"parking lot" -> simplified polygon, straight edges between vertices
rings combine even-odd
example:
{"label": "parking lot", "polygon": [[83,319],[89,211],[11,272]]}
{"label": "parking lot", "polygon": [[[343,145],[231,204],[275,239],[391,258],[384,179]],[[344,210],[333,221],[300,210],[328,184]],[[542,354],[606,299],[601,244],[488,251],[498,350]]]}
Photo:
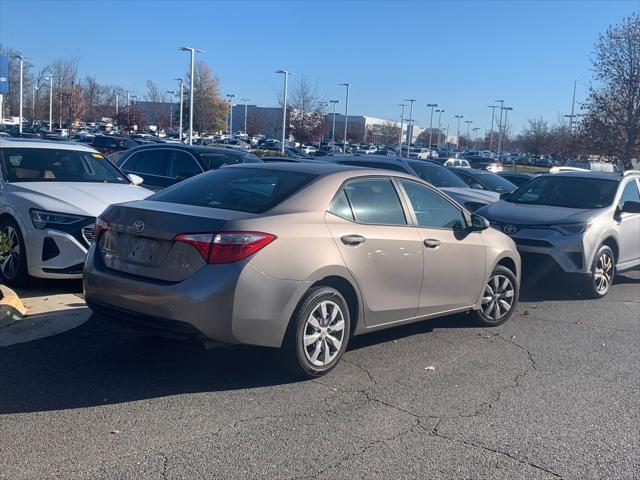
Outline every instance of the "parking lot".
{"label": "parking lot", "polygon": [[[638,479],[640,430],[638,407],[640,400],[640,271],[619,276],[613,289],[604,300],[583,300],[556,283],[544,282],[545,288],[525,287],[516,316],[496,329],[474,329],[463,315],[425,322],[354,338],[340,365],[329,375],[318,380],[298,382],[278,372],[276,351],[245,347],[203,350],[193,343],[153,339],[90,318],[85,324],[56,336],[0,348],[0,477],[13,480],[40,478],[336,478]],[[71,283],[64,288],[78,290],[80,285]]]}

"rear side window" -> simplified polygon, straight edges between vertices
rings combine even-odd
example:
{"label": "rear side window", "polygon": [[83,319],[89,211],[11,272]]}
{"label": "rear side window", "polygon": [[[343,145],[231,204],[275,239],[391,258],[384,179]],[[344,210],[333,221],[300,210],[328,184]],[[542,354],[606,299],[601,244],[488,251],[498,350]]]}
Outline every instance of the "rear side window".
{"label": "rear side window", "polygon": [[344,191],[353,211],[353,215],[356,221],[360,223],[390,225],[403,225],[407,224],[404,212],[395,188],[390,179],[365,179],[350,181],[344,187]]}
{"label": "rear side window", "polygon": [[195,159],[189,154],[185,152],[176,150],[169,150],[168,153],[170,167],[168,176],[172,178],[188,178],[203,172],[202,171]]}
{"label": "rear side window", "polygon": [[347,220],[355,221],[352,210],[344,190],[341,190],[335,198],[330,207],[328,211],[333,214]]}
{"label": "rear side window", "polygon": [[140,152],[133,155],[126,163],[126,169],[137,173],[161,176],[166,176],[166,164],[167,150],[155,149]]}
{"label": "rear side window", "polygon": [[262,213],[274,207],[301,189],[315,179],[318,175],[282,170],[270,170],[243,168],[224,168],[208,172],[170,187],[149,198],[151,200],[164,202],[199,206],[254,213]]}

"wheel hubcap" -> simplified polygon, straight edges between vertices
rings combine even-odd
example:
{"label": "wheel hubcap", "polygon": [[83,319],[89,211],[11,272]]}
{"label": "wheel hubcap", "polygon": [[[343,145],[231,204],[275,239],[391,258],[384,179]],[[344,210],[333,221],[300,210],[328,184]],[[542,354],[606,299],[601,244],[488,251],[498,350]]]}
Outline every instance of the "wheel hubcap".
{"label": "wheel hubcap", "polygon": [[601,294],[606,293],[611,285],[613,274],[613,260],[608,253],[602,253],[597,260],[594,276],[594,282],[596,291]]}
{"label": "wheel hubcap", "polygon": [[511,281],[507,276],[500,274],[494,274],[486,285],[481,305],[482,310],[485,317],[490,320],[496,321],[502,318],[509,313],[513,306],[515,293],[515,289]]}
{"label": "wheel hubcap", "polygon": [[18,234],[12,226],[6,226],[4,232],[11,244],[11,249],[0,263],[0,269],[3,275],[7,279],[13,279],[18,271],[21,260],[21,255],[20,244],[18,238]]}
{"label": "wheel hubcap", "polygon": [[312,311],[305,323],[303,335],[303,344],[306,358],[312,364],[317,367],[324,367],[334,361],[340,351],[343,342],[345,325],[343,313],[337,304],[328,300],[319,303]]}

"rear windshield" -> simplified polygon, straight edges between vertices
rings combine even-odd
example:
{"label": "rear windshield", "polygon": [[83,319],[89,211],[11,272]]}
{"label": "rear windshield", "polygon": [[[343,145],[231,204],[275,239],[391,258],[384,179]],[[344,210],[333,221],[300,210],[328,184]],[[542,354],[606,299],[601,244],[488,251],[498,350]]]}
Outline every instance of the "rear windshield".
{"label": "rear windshield", "polygon": [[262,213],[274,207],[312,181],[317,176],[312,174],[282,170],[238,168],[220,168],[179,183],[152,196],[150,200],[173,203],[200,206],[253,213]]}
{"label": "rear windshield", "polygon": [[430,183],[436,187],[444,187],[467,188],[469,187],[458,177],[446,168],[438,165],[429,164],[425,162],[410,162],[410,166],[413,168],[420,178]]}

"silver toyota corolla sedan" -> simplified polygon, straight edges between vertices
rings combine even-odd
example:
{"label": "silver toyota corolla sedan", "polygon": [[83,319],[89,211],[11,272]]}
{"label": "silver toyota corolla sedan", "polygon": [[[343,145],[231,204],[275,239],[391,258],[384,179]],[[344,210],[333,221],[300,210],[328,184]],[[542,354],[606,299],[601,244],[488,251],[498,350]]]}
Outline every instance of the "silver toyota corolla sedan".
{"label": "silver toyota corolla sedan", "polygon": [[491,327],[505,322],[516,308],[520,281],[520,258],[511,238],[491,228],[484,218],[471,214],[425,182],[402,173],[318,163],[280,164],[230,166],[183,181],[145,200],[111,206],[97,219],[96,240],[85,265],[84,286],[87,304],[99,315],[169,337],[195,337],[208,341],[282,347],[294,370],[310,377],[325,374],[337,364],[352,335],[459,312],[471,312],[480,324]]}

